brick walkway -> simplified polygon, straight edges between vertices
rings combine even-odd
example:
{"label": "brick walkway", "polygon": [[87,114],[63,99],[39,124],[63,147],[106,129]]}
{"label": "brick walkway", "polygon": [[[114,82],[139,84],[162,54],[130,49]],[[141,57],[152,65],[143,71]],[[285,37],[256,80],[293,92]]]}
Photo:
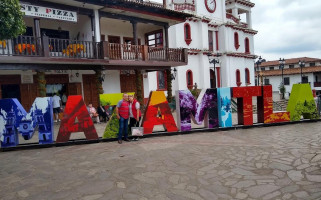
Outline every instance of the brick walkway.
{"label": "brick walkway", "polygon": [[171,199],[175,200],[186,199],[192,199],[196,200],[209,199],[321,199],[321,122],[274,127],[258,128],[231,131],[207,133],[199,133],[167,137],[147,138],[136,142],[124,143],[120,145],[116,142],[72,146],[8,152],[0,152],[0,179],[1,183],[0,192],[0,199],[42,199],[83,199],[87,200],[102,199],[133,199],[144,200],[149,199],[156,200]]}

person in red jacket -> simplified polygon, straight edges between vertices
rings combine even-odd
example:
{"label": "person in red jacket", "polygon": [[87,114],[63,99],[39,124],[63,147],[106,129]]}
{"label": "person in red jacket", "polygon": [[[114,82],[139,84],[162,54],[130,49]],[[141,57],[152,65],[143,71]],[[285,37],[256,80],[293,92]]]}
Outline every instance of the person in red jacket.
{"label": "person in red jacket", "polygon": [[[141,119],[140,103],[135,99],[133,95],[129,95],[129,103],[130,101],[129,110],[129,118],[130,116],[129,125],[129,129],[130,131],[132,127],[139,127],[139,123]],[[138,137],[136,137],[132,139],[135,140],[139,141],[138,140]]]}
{"label": "person in red jacket", "polygon": [[128,94],[124,93],[123,95],[123,99],[119,101],[116,107],[116,113],[117,117],[119,120],[119,128],[118,139],[118,143],[121,144],[122,142],[122,136],[124,131],[124,141],[125,141],[129,142],[128,135],[128,127],[129,111],[129,107]]}

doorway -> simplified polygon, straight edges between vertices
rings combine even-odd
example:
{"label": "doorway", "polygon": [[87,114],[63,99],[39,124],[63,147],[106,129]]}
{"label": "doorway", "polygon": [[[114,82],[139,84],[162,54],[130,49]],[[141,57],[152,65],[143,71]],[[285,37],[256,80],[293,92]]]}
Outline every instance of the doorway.
{"label": "doorway", "polygon": [[21,103],[20,87],[20,85],[18,84],[3,84],[5,85],[1,85],[2,97],[3,99],[8,98],[17,98]]}
{"label": "doorway", "polygon": [[210,84],[211,88],[216,88],[216,82],[214,70],[210,69]]}
{"label": "doorway", "polygon": [[121,47],[120,43],[121,45],[120,37],[118,36],[108,36],[109,48],[110,55],[110,59],[121,59]]}

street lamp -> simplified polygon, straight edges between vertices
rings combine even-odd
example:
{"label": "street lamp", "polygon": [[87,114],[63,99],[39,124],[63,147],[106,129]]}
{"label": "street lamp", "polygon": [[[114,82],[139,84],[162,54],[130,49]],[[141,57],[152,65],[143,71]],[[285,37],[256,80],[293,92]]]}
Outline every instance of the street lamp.
{"label": "street lamp", "polygon": [[[209,54],[207,55],[209,60],[209,63],[214,65],[214,82],[215,86],[214,86],[216,89],[216,69],[215,65],[220,63],[219,60],[220,59],[214,59],[216,58],[211,59],[209,58],[213,55],[211,53],[207,53]],[[221,54],[217,53],[216,57],[219,57],[220,55]]]}
{"label": "street lamp", "polygon": [[263,59],[262,58],[260,55],[258,59],[255,63],[257,66],[257,86],[259,86],[259,71],[260,73],[259,64],[260,66],[263,62],[267,62],[265,61],[267,60]]}
{"label": "street lamp", "polygon": [[280,58],[279,60],[280,68],[282,71],[282,80],[281,82],[284,86],[283,72],[284,67],[285,63],[285,59],[284,58],[282,59]]}
{"label": "street lamp", "polygon": [[302,77],[303,79],[302,74],[302,68],[305,67],[305,61],[303,60],[304,61],[299,60],[299,65],[301,69],[301,85],[303,81]]}

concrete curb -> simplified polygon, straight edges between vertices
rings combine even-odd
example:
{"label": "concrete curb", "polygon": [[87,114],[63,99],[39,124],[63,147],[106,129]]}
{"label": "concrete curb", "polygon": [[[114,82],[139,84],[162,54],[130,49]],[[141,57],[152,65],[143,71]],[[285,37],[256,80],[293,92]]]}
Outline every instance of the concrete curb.
{"label": "concrete curb", "polygon": [[[143,136],[143,138],[162,137],[168,136],[172,136],[188,134],[192,134],[206,132],[228,131],[233,130],[244,129],[248,129],[264,127],[281,126],[293,124],[310,123],[312,123],[321,122],[321,119],[317,119],[313,120],[305,120],[290,122],[275,123],[269,124],[257,123],[259,124],[254,124],[251,126],[246,126],[238,125],[231,127],[223,128],[221,127],[208,129],[204,128],[200,128],[192,129],[191,131],[173,132],[155,132],[152,134],[148,134]],[[16,146],[18,147],[1,148],[0,151],[5,152],[10,151],[36,149],[55,147],[61,147],[75,145],[90,144],[94,143],[107,142],[113,142],[117,141],[117,138],[106,139],[100,138],[97,140],[89,140],[83,139],[71,140],[65,143],[57,143],[41,145],[37,143],[23,144]]]}

